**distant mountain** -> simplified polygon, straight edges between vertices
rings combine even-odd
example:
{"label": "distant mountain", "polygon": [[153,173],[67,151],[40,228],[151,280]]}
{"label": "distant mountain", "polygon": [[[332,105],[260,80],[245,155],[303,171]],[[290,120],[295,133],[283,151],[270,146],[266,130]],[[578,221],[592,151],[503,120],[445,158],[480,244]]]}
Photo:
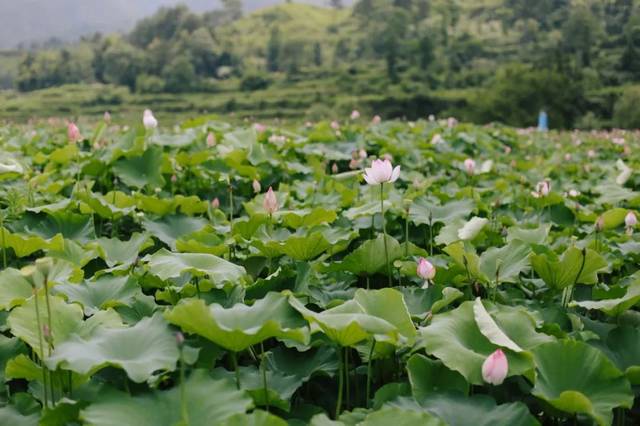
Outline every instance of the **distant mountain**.
{"label": "distant mountain", "polygon": [[[75,40],[81,36],[99,32],[107,33],[130,30],[139,19],[151,15],[160,7],[181,4],[185,4],[192,10],[199,12],[221,8],[221,0],[0,0],[0,49],[12,48],[21,43],[41,42],[53,37],[66,41]],[[281,0],[243,0],[243,6],[246,12],[284,2]],[[321,5],[327,4],[329,0],[308,0],[304,2]]]}

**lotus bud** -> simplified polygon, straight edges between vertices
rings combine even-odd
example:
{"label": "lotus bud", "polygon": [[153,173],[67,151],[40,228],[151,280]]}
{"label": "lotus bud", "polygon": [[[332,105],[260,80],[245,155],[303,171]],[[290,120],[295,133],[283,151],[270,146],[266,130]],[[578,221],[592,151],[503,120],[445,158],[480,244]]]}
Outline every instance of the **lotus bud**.
{"label": "lotus bud", "polygon": [[219,208],[220,204],[220,202],[218,198],[216,196],[211,202],[211,206],[214,210],[215,209]]}
{"label": "lotus bud", "polygon": [[338,130],[340,127],[339,122],[335,120],[331,122],[330,125],[333,130]]}
{"label": "lotus bud", "polygon": [[271,215],[271,214],[275,213],[278,209],[278,204],[275,193],[274,192],[271,186],[265,195],[263,203],[263,206],[266,212]]}
{"label": "lotus bud", "polygon": [[572,190],[569,190],[568,195],[573,198],[578,197],[580,194],[580,192],[574,189],[570,189]]}
{"label": "lotus bud", "polygon": [[354,159],[351,159],[349,163],[349,167],[351,170],[355,170],[355,169],[359,168],[360,163],[358,160]]}
{"label": "lotus bud", "polygon": [[358,155],[360,159],[365,159],[367,158],[367,154],[366,150],[362,149],[361,148],[358,152]]}
{"label": "lotus bud", "polygon": [[177,345],[181,347],[184,343],[185,342],[185,338],[182,332],[178,331],[175,336]]}
{"label": "lotus bud", "polygon": [[468,158],[464,160],[464,165],[466,172],[470,175],[474,174],[476,164],[474,160],[470,158]]}
{"label": "lotus bud", "polygon": [[172,183],[176,183],[177,181],[177,177],[174,173],[171,177],[171,181]]}
{"label": "lotus bud", "polygon": [[336,163],[334,162],[332,165],[331,169],[333,174],[337,174],[339,170],[338,171],[338,167]]}
{"label": "lotus bud", "polygon": [[436,269],[434,265],[430,263],[426,258],[420,257],[417,264],[417,275],[421,278],[425,280],[431,280],[435,277]]}
{"label": "lotus bud", "polygon": [[498,385],[502,384],[508,373],[508,362],[507,358],[501,349],[498,349],[487,357],[482,366],[482,376],[484,381],[493,385]]}
{"label": "lotus bud", "polygon": [[379,115],[375,115],[372,120],[372,124],[376,125],[380,123],[381,121],[381,117]]}
{"label": "lotus bud", "polygon": [[262,132],[266,131],[267,127],[264,125],[260,123],[255,123],[254,122],[253,127],[258,133],[262,133]]}
{"label": "lotus bud", "polygon": [[256,179],[254,179],[252,183],[252,187],[255,194],[260,193],[261,189],[261,185],[259,181]]}
{"label": "lotus bud", "polygon": [[154,190],[155,193],[158,194],[161,192],[161,188],[159,187],[155,187]]}
{"label": "lotus bud", "polygon": [[504,152],[507,156],[508,155],[512,152],[512,148],[508,145],[504,147]]}
{"label": "lotus bud", "polygon": [[593,158],[597,155],[596,154],[595,150],[591,149],[589,150],[588,150],[587,154],[588,158]]}
{"label": "lotus bud", "polygon": [[109,111],[105,111],[103,115],[103,119],[106,124],[110,124],[111,122],[111,113],[110,115]]}
{"label": "lotus bud", "polygon": [[77,142],[81,140],[82,138],[79,129],[75,123],[71,122],[69,122],[67,128],[67,132],[68,140],[71,142]]}
{"label": "lotus bud", "polygon": [[625,219],[625,226],[628,234],[632,234],[633,233],[633,229],[637,224],[637,217],[633,211],[630,211],[626,214]]}
{"label": "lotus bud", "polygon": [[210,131],[207,135],[206,142],[208,147],[212,147],[215,146],[216,142],[216,140],[215,135],[211,132]]}
{"label": "lotus bud", "polygon": [[428,121],[430,122],[434,122],[435,120],[435,116],[434,114],[430,114],[428,117]]}
{"label": "lotus bud", "polygon": [[595,222],[595,226],[596,232],[601,232],[604,228],[604,218],[601,214],[596,220]]}
{"label": "lotus bud", "polygon": [[42,327],[42,335],[44,339],[47,343],[52,343],[52,336],[51,331],[48,325],[46,324],[45,323]]}
{"label": "lotus bud", "polygon": [[351,120],[358,120],[356,119],[360,118],[360,112],[357,110],[353,110],[350,116]]}
{"label": "lotus bud", "polygon": [[430,143],[435,145],[438,144],[443,143],[445,142],[443,138],[440,134],[434,134],[432,138],[431,139]]}
{"label": "lotus bud", "polygon": [[20,272],[23,278],[28,281],[35,293],[36,287],[36,277],[35,277],[38,272],[35,265],[29,265],[20,269]]}

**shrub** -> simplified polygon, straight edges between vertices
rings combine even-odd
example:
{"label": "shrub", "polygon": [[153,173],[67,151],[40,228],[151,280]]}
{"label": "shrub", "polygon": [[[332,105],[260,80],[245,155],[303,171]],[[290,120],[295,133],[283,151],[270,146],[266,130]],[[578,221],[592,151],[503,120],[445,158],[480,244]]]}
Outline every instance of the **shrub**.
{"label": "shrub", "polygon": [[616,101],[614,108],[613,122],[615,126],[625,128],[640,128],[640,86],[634,86],[624,91],[623,95]]}
{"label": "shrub", "polygon": [[271,83],[270,79],[262,75],[256,74],[248,75],[241,80],[240,86],[241,91],[253,91],[266,89]]}

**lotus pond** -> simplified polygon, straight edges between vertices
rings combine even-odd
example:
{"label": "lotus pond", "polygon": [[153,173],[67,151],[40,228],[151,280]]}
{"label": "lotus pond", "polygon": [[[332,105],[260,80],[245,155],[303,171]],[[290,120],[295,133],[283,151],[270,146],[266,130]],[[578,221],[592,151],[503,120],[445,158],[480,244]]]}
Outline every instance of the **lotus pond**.
{"label": "lotus pond", "polygon": [[298,126],[236,125],[201,118],[174,128],[129,128],[105,123],[74,129],[52,123],[0,127],[0,378],[0,425],[172,426],[177,425],[382,425],[639,425],[637,398],[640,381],[640,277],[640,239],[635,210],[640,206],[639,134],[619,131],[605,133],[545,132],[434,121],[366,121],[356,117],[341,123],[317,123]]}

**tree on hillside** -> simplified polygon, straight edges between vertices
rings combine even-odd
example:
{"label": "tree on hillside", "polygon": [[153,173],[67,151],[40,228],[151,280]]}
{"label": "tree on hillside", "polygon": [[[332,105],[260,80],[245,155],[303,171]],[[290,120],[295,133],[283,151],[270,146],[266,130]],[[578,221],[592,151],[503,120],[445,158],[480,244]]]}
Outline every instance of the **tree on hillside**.
{"label": "tree on hillside", "polygon": [[342,0],[329,0],[330,2],[330,6],[335,9],[341,9],[345,6],[344,5]]}
{"label": "tree on hillside", "polygon": [[118,38],[112,40],[104,52],[102,61],[104,62],[103,75],[105,82],[128,86],[131,90],[135,90],[135,83],[137,75],[142,71],[142,65],[144,61],[144,56],[143,52],[123,40]]}
{"label": "tree on hillside", "polygon": [[267,45],[267,56],[266,60],[267,70],[271,72],[279,71],[279,64],[281,48],[280,32],[278,27],[274,27],[271,31],[269,39]]}
{"label": "tree on hillside", "polygon": [[322,66],[323,62],[323,58],[322,47],[320,43],[315,41],[313,49],[313,57],[314,65],[318,67]]}

